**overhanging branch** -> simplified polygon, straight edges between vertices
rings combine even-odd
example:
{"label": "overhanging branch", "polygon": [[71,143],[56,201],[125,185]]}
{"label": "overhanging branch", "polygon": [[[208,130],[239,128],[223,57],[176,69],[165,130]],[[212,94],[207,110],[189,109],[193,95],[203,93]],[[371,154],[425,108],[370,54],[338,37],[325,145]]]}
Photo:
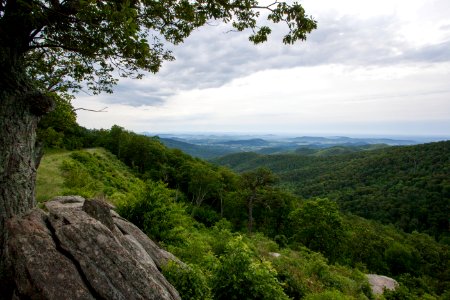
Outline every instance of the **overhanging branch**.
{"label": "overhanging branch", "polygon": [[88,111],[93,112],[108,112],[105,110],[109,107],[105,107],[99,110],[96,110],[84,108],[74,108],[72,111],[74,112],[78,110]]}

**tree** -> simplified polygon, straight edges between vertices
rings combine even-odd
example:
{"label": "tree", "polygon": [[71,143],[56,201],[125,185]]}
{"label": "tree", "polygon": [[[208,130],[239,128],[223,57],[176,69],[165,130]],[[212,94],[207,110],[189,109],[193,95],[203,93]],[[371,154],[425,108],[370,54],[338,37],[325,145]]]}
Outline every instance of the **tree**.
{"label": "tree", "polygon": [[96,93],[103,91],[110,92],[117,79],[115,75],[138,78],[144,76],[142,71],[157,72],[163,61],[175,59],[165,47],[166,43],[180,44],[194,29],[204,25],[212,19],[230,22],[237,31],[252,30],[249,40],[256,44],[266,41],[271,29],[266,26],[257,26],[261,10],[268,10],[268,20],[274,23],[285,22],[289,30],[282,42],[289,44],[306,39],[306,34],[316,28],[316,22],[306,14],[302,6],[296,3],[291,5],[277,1],[265,7],[253,0],[225,0],[221,1],[203,0],[194,1],[144,0],[116,0],[112,1],[90,0],[0,0],[0,6],[0,254],[2,258],[6,238],[5,221],[12,216],[23,213],[35,206],[34,192],[36,172],[42,154],[36,144],[36,130],[39,119],[53,108],[52,91],[67,95],[72,91],[86,88]]}
{"label": "tree", "polygon": [[299,200],[290,193],[277,188],[270,187],[262,190],[258,200],[254,207],[253,216],[258,220],[254,229],[272,238],[273,238],[282,244],[285,237],[288,222],[287,222],[289,213],[292,211],[294,206]]}
{"label": "tree", "polygon": [[76,121],[76,114],[73,107],[70,102],[70,99],[67,99],[56,94],[54,94],[55,107],[53,111],[44,116],[38,123],[37,136],[38,141],[43,143],[44,147],[65,148],[65,140],[70,139],[71,137],[79,126]]}
{"label": "tree", "polygon": [[212,282],[213,288],[214,298],[220,300],[227,299],[289,299],[283,291],[281,284],[276,277],[277,273],[269,262],[257,259],[247,244],[244,243],[240,235],[226,243],[224,254],[220,256],[220,264],[213,274]]}
{"label": "tree", "polygon": [[226,194],[232,191],[236,190],[236,189],[238,185],[238,179],[239,181],[238,175],[229,169],[225,167],[220,167],[219,166],[218,171],[220,178],[221,184],[218,192],[218,196],[220,200],[220,214],[221,218],[223,217],[224,209],[224,198]]}
{"label": "tree", "polygon": [[276,182],[277,178],[269,169],[265,168],[259,168],[255,170],[247,172],[242,174],[242,183],[244,190],[246,194],[246,200],[248,211],[248,231],[250,234],[253,230],[253,225],[254,221],[253,214],[253,209],[256,202],[260,201],[265,198],[259,197],[262,191],[268,187],[272,185]]}
{"label": "tree", "polygon": [[209,197],[217,193],[220,188],[221,183],[220,179],[219,174],[215,171],[209,166],[200,161],[193,160],[195,161],[188,162],[183,169],[186,173],[185,175],[188,180],[188,193],[192,198],[193,209],[192,207],[192,216],[196,215],[195,214],[196,208],[201,206],[204,201]]}
{"label": "tree", "polygon": [[306,201],[297,209],[291,212],[289,216],[294,240],[300,242],[312,250],[321,252],[333,262],[338,258],[344,233],[343,221],[336,203],[327,199],[319,199]]}

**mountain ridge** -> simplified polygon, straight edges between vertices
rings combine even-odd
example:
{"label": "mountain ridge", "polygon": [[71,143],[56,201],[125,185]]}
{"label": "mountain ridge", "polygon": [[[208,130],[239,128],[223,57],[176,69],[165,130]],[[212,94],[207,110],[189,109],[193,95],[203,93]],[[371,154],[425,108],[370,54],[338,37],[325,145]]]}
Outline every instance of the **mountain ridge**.
{"label": "mountain ridge", "polygon": [[314,149],[324,149],[332,147],[354,147],[354,151],[359,147],[363,150],[370,150],[372,145],[378,145],[393,146],[419,144],[416,141],[384,138],[355,138],[339,136],[333,137],[316,137],[312,136],[292,137],[257,135],[253,136],[247,135],[238,136],[218,135],[163,135],[158,138],[168,147],[181,150],[193,156],[205,159],[213,159],[227,154],[239,152],[254,152],[266,154],[295,152],[299,149],[309,148]]}

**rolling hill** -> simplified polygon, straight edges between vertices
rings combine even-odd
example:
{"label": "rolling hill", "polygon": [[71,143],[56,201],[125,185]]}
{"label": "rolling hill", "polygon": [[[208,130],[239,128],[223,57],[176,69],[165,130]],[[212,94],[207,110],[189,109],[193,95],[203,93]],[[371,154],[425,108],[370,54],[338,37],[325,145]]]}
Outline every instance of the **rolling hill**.
{"label": "rolling hill", "polygon": [[309,155],[293,154],[264,155],[253,153],[237,153],[213,160],[218,164],[230,167],[235,170],[241,172],[263,167],[269,168],[280,177],[282,185],[303,198],[326,197],[337,201],[342,210],[385,223],[391,223],[408,232],[416,230],[428,233],[439,239],[449,238],[450,192],[450,141],[409,146],[391,147],[370,151],[361,151],[336,155],[315,156],[318,152],[307,150]]}

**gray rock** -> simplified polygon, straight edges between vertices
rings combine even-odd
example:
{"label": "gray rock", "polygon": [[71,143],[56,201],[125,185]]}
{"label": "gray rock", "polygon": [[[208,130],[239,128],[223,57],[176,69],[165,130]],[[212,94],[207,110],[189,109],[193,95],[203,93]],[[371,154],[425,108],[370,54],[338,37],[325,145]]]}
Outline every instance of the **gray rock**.
{"label": "gray rock", "polygon": [[13,266],[16,289],[15,294],[17,299],[25,298],[34,299],[95,299],[91,294],[72,261],[59,251],[52,237],[52,234],[45,224],[47,217],[40,209],[34,209],[28,214],[21,218],[15,217],[8,221],[8,230],[10,235],[8,241],[8,254]]}
{"label": "gray rock", "polygon": [[277,258],[281,256],[281,254],[276,252],[269,252],[268,254],[273,257]]}
{"label": "gray rock", "polygon": [[71,210],[76,209],[77,209],[81,210],[85,201],[84,197],[78,196],[59,196],[52,199],[52,200],[45,203],[45,208],[50,211],[52,210],[65,209]]}
{"label": "gray rock", "polygon": [[37,208],[22,218],[13,218],[8,225],[10,236],[8,247],[9,258],[14,267],[16,289],[14,298],[47,299],[180,299],[178,293],[157,269],[172,259],[183,264],[171,254],[159,247],[135,226],[116,215],[112,217],[109,205],[97,200],[86,201],[80,197],[59,197],[45,204],[48,214]]}
{"label": "gray rock", "polygon": [[98,220],[112,231],[115,228],[111,213],[110,214],[111,206],[109,205],[103,201],[95,199],[85,201],[82,208],[84,212],[88,214],[92,217]]}
{"label": "gray rock", "polygon": [[398,286],[398,284],[396,280],[389,277],[380,275],[372,274],[366,274],[366,276],[371,287],[373,294],[378,295],[379,295],[383,294],[384,290],[384,289],[389,290],[395,290]]}
{"label": "gray rock", "polygon": [[155,263],[158,268],[160,269],[170,261],[174,261],[178,263],[178,264],[185,265],[180,261],[171,253],[161,248],[154,242],[145,235],[138,227],[124,219],[119,216],[114,216],[113,219],[115,224],[120,230],[123,234],[133,236],[137,241],[145,250],[150,256]]}

